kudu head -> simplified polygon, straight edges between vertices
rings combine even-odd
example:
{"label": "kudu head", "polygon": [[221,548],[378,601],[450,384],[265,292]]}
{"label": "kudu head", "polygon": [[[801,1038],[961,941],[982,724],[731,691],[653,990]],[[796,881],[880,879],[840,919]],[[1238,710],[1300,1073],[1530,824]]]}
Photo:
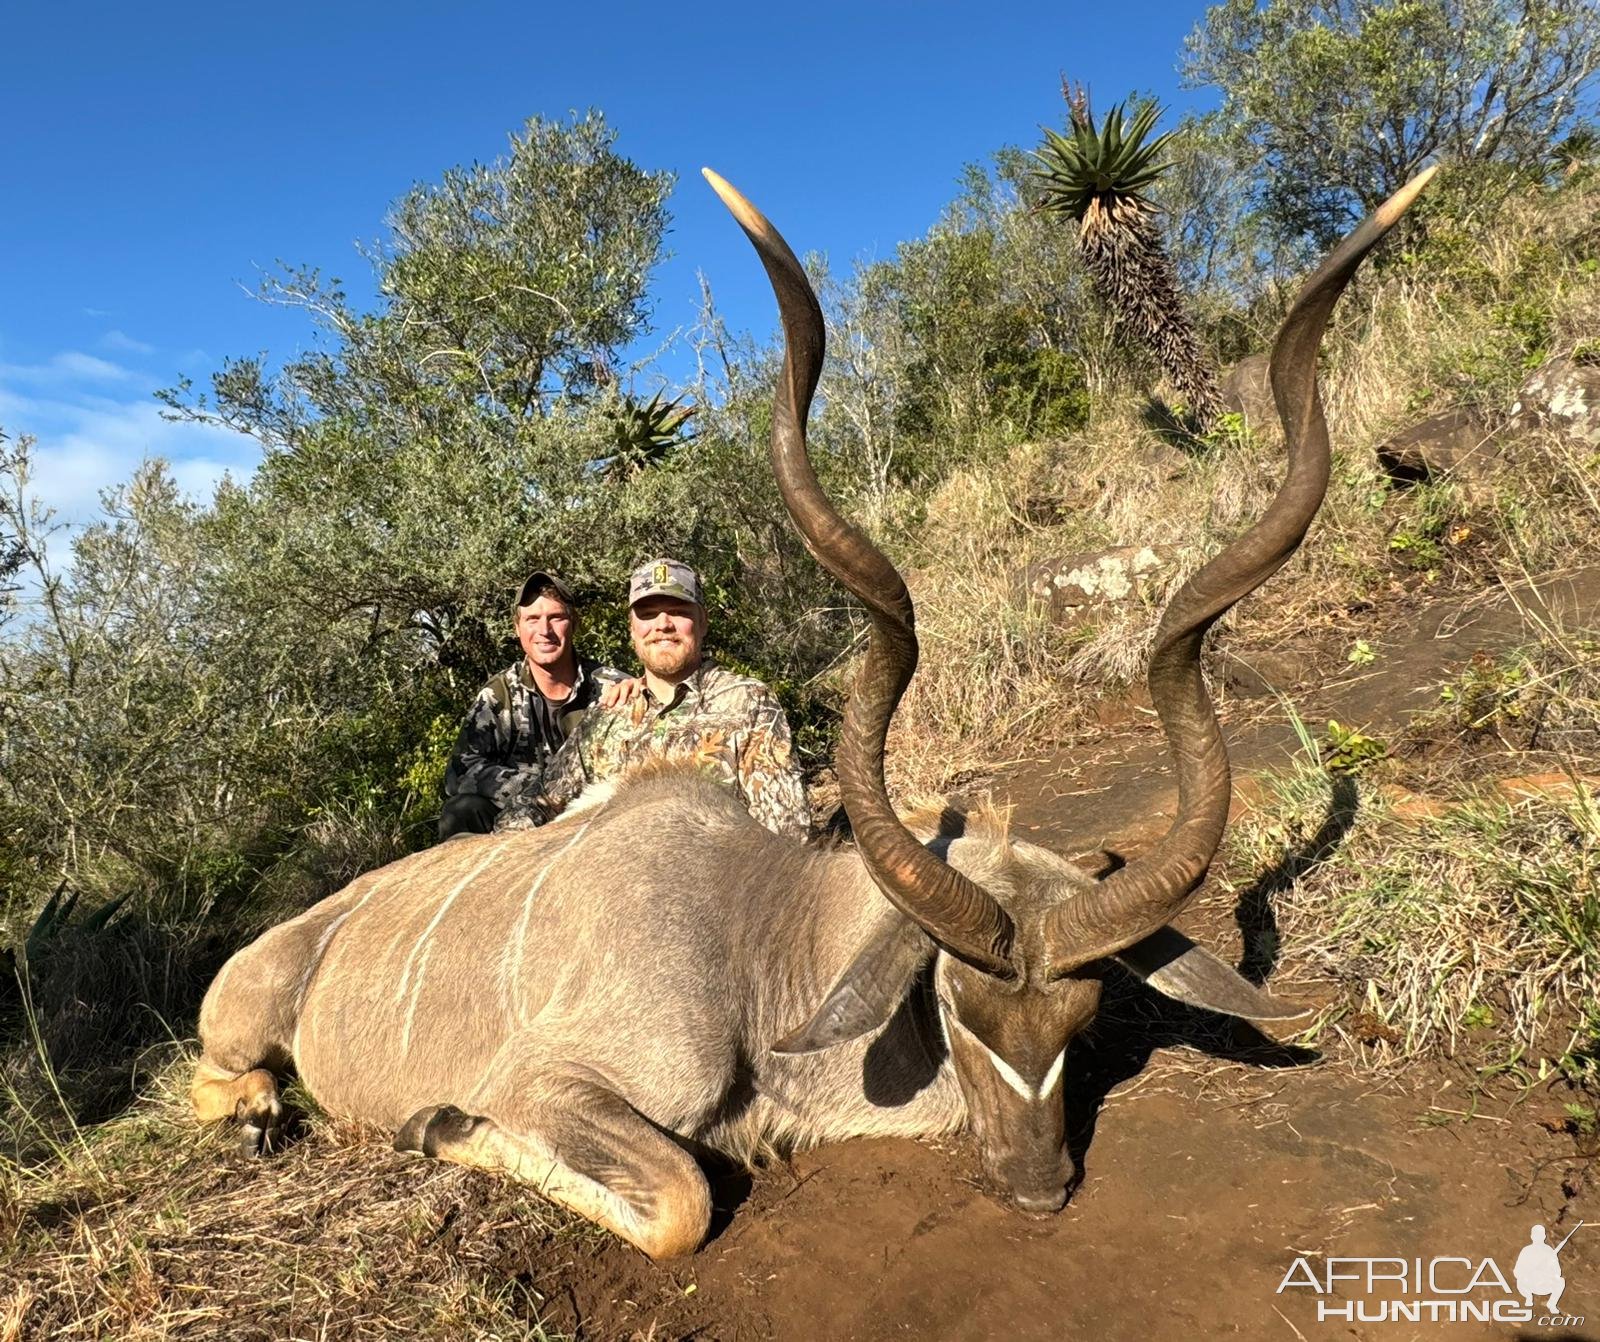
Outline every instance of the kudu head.
{"label": "kudu head", "polygon": [[1179,797],[1176,817],[1151,850],[1097,881],[1043,848],[968,835],[958,816],[919,837],[899,819],[888,801],[882,764],[888,727],[918,661],[912,602],[900,574],[860,530],[839,515],[819,486],[806,454],[805,422],[823,363],[825,323],[804,270],[778,232],[729,184],[707,169],[704,174],[750,238],[775,290],[785,336],[785,360],[775,400],[771,455],[780,492],[810,552],[867,607],[873,631],[845,717],[835,765],[863,864],[904,919],[887,924],[835,983],[811,1020],[776,1045],[778,1053],[811,1052],[856,1038],[883,1024],[931,955],[942,1025],[988,1176],[1024,1211],[1047,1212],[1061,1208],[1074,1169],[1065,1149],[1064,1108],[1058,1093],[1066,1047],[1098,1010],[1103,962],[1115,958],[1160,991],[1185,1002],[1256,1020],[1299,1016],[1167,926],[1203,880],[1220,843],[1232,795],[1227,754],[1201,671],[1201,642],[1213,623],[1284,564],[1299,546],[1326,492],[1330,462],[1328,436],[1316,380],[1316,356],[1331,310],[1363,258],[1406,210],[1433,172],[1416,177],[1345,239],[1308,280],[1277,334],[1270,377],[1289,452],[1284,483],[1262,518],[1194,574],[1170,601],[1155,636],[1147,683],[1174,758]]}

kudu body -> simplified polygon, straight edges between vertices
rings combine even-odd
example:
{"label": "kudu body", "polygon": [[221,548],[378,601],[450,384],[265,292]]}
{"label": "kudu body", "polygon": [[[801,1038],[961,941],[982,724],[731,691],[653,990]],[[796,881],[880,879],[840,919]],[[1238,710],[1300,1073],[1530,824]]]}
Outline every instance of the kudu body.
{"label": "kudu body", "polygon": [[367,875],[234,955],[208,991],[201,1013],[202,1056],[191,1093],[201,1119],[238,1118],[248,1149],[267,1147],[282,1120],[275,1076],[293,1067],[327,1110],[397,1128],[396,1147],[513,1175],[659,1257],[693,1251],[708,1229],[710,1190],[691,1151],[701,1145],[745,1157],[766,1144],[791,1147],[862,1134],[935,1134],[970,1125],[991,1181],[1024,1211],[1058,1210],[1072,1176],[1060,1091],[1066,1046],[1099,1006],[1101,962],[1114,956],[1171,996],[1257,1019],[1293,1014],[1165,927],[1203,878],[1221,837],[1230,798],[1226,756],[1198,664],[1204,630],[1293,554],[1327,487],[1327,439],[1315,386],[1315,353],[1331,307],[1361,259],[1421,189],[1419,178],[1345,241],[1306,286],[1276,343],[1272,376],[1289,446],[1288,479],[1264,519],[1184,584],[1158,630],[1149,683],[1178,765],[1179,813],[1153,851],[1098,882],[1046,849],[1009,840],[999,817],[936,809],[899,819],[883,789],[883,740],[917,658],[909,597],[891,565],[830,508],[806,462],[803,425],[823,356],[821,313],[794,255],[748,202],[708,172],[768,267],[784,321],[787,355],[774,409],[773,462],[785,500],[814,554],[867,605],[874,634],[842,731],[836,766],[859,848],[799,846],[756,825],[733,795],[681,765],[652,765],[538,830],[456,839]]}

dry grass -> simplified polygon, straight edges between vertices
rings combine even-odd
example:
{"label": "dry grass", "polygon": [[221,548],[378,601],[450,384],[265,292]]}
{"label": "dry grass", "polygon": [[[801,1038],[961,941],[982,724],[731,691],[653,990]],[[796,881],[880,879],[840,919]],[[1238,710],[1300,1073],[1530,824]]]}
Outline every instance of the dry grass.
{"label": "dry grass", "polygon": [[[1341,987],[1339,999],[1303,1038],[1307,1044],[1332,1033],[1367,1064],[1379,1066],[1421,1056],[1459,1056],[1490,1069],[1513,1070],[1523,1081],[1542,1080],[1554,1070],[1583,1085],[1600,1081],[1600,1009],[1594,986],[1600,975],[1600,804],[1588,786],[1513,798],[1486,784],[1435,801],[1436,814],[1397,816],[1377,788],[1364,788],[1357,821],[1340,846],[1309,867],[1275,901],[1281,939],[1295,959]],[[1266,868],[1320,826],[1328,808],[1329,778],[1309,765],[1268,780],[1258,807],[1232,830],[1230,869]]]}
{"label": "dry grass", "polygon": [[396,1154],[371,1132],[315,1118],[303,1139],[272,1159],[248,1160],[233,1153],[228,1129],[198,1130],[179,1095],[190,1064],[185,1058],[165,1073],[151,1095],[126,1115],[91,1130],[39,1166],[0,1165],[0,1339],[159,1338],[208,1339],[543,1339],[544,1293],[603,1242],[598,1233],[509,1181]]}

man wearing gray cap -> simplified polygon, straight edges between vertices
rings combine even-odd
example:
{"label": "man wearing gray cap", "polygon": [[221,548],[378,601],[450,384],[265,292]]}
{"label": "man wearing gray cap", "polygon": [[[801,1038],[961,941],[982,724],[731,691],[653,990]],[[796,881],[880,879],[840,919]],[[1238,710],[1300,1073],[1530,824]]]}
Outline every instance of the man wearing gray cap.
{"label": "man wearing gray cap", "polygon": [[708,618],[694,570],[669,557],[643,563],[631,576],[629,596],[630,634],[645,673],[643,690],[631,702],[599,707],[585,717],[546,772],[540,792],[527,791],[508,801],[496,824],[497,831],[540,825],[558,813],[590,783],[614,777],[632,764],[651,757],[687,758],[736,791],[755,820],[776,833],[803,840],[810,832],[810,816],[799,771],[792,758],[789,727],[778,699],[766,685],[705,662],[702,653]]}
{"label": "man wearing gray cap", "polygon": [[548,764],[581,718],[609,686],[626,681],[625,674],[577,655],[573,641],[577,620],[572,590],[557,574],[540,569],[530,575],[519,590],[514,605],[515,629],[525,658],[492,678],[479,693],[462,726],[446,774],[444,804],[437,829],[441,840],[458,833],[490,833],[503,806],[514,794],[538,792]]}

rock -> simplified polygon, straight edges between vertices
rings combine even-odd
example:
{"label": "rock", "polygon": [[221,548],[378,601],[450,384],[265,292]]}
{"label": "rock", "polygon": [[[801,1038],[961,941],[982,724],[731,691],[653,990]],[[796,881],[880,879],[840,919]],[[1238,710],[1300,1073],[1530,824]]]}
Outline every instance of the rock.
{"label": "rock", "polygon": [[1587,359],[1558,356],[1534,371],[1524,383],[1512,411],[1513,423],[1530,424],[1554,430],[1563,436],[1592,447],[1600,448],[1600,365]]}
{"label": "rock", "polygon": [[1265,698],[1300,687],[1315,680],[1317,668],[1313,652],[1303,649],[1284,648],[1269,651],[1247,650],[1240,652],[1225,651],[1220,658],[1221,677],[1230,692],[1242,698]]}
{"label": "rock", "polygon": [[1167,444],[1158,442],[1148,442],[1137,446],[1131,454],[1132,459],[1142,473],[1152,480],[1171,481],[1180,478],[1189,470],[1191,459],[1183,452]]}
{"label": "rock", "polygon": [[1083,609],[1139,599],[1152,578],[1161,576],[1175,558],[1170,547],[1123,546],[1041,561],[1027,567],[1021,578],[1027,596],[1048,605],[1051,619],[1059,621],[1069,619]]}
{"label": "rock", "polygon": [[1281,436],[1281,428],[1271,390],[1269,377],[1270,355],[1249,355],[1231,367],[1222,378],[1221,393],[1226,412],[1242,415],[1247,428],[1261,437]]}
{"label": "rock", "polygon": [[1496,786],[1505,798],[1514,803],[1536,797],[1544,797],[1558,800],[1593,795],[1600,783],[1600,778],[1584,774],[1574,777],[1566,773],[1545,773],[1510,777],[1497,780]]}
{"label": "rock", "polygon": [[1415,793],[1397,784],[1385,783],[1378,787],[1377,794],[1387,809],[1389,817],[1403,824],[1416,824],[1443,816],[1452,809],[1452,804],[1446,801]]}
{"label": "rock", "polygon": [[1394,485],[1403,486],[1449,478],[1466,487],[1469,494],[1480,491],[1504,458],[1504,448],[1476,417],[1465,410],[1454,410],[1420,422],[1379,445],[1376,451],[1380,467]]}

